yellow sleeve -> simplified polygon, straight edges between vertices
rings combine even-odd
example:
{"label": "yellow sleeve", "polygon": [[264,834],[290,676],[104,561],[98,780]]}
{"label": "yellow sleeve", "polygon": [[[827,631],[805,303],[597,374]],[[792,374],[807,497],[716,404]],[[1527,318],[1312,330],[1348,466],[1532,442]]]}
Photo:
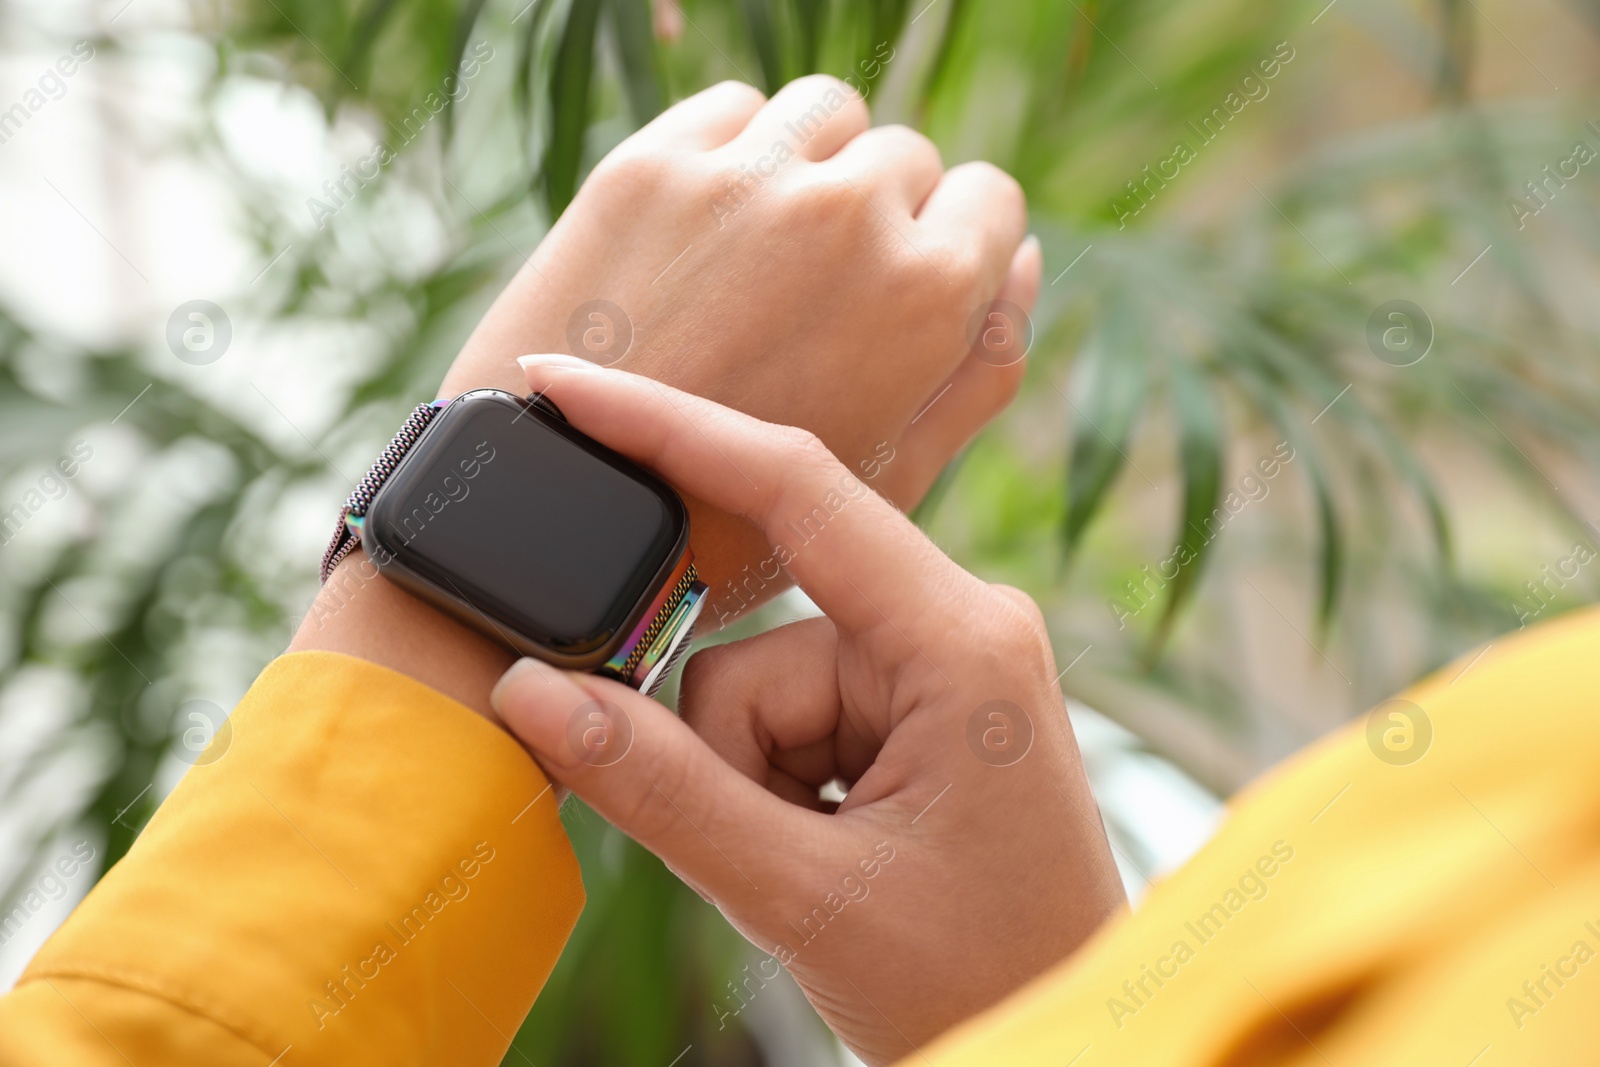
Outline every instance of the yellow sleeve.
{"label": "yellow sleeve", "polygon": [[1600,611],[1590,610],[1491,644],[1283,765],[1239,798],[1215,839],[1131,913],[1110,924],[1076,955],[1014,996],[904,1060],[905,1067],[1004,1065],[1198,1067],[1456,1064],[1465,1067],[1593,1062],[1600,1007]]}
{"label": "yellow sleeve", "polygon": [[546,779],[515,741],[472,711],[393,671],[331,652],[284,655],[264,671],[208,751],[156,813],[124,859],[110,870],[26,969],[15,990],[0,999],[0,1065],[212,1065],[497,1064],[553,967],[584,902],[579,872]]}

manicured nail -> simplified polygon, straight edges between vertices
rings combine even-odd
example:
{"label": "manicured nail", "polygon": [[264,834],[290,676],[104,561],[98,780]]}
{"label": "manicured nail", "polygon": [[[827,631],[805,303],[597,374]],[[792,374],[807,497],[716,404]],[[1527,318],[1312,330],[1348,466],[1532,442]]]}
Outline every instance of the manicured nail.
{"label": "manicured nail", "polygon": [[547,669],[543,664],[529,657],[524,657],[519,659],[509,668],[492,689],[489,699],[491,707],[503,718],[505,710],[503,704],[511,689],[530,672],[535,672]]}
{"label": "manicured nail", "polygon": [[550,367],[580,370],[597,370],[602,369],[591,361],[564,354],[551,353],[547,354],[531,354],[518,357],[517,362],[525,369],[536,367]]}

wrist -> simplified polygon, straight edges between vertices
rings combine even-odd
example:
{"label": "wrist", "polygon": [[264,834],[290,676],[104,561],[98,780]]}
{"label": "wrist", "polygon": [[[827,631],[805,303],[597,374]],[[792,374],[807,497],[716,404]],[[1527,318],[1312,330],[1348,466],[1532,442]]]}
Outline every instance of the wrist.
{"label": "wrist", "polygon": [[512,652],[453,619],[378,575],[377,569],[358,546],[331,573],[291,641],[289,651],[334,651],[373,662],[409,676],[497,722],[488,700],[490,690],[516,657]]}
{"label": "wrist", "polygon": [[[322,563],[323,586],[290,648],[338,651],[394,668],[491,717],[488,696],[516,650],[571,670],[594,670],[650,692],[671,669],[704,602],[688,545],[688,514],[683,501],[651,473],[610,454],[565,425],[562,414],[536,396],[530,404],[505,390],[484,389],[416,408],[350,495]],[[530,508],[530,489],[553,494],[555,508]],[[595,590],[614,589],[609,605],[597,601]],[[544,472],[544,482],[529,483],[530,472]],[[619,533],[608,542],[594,534],[607,530]],[[511,457],[487,469],[498,453]]]}

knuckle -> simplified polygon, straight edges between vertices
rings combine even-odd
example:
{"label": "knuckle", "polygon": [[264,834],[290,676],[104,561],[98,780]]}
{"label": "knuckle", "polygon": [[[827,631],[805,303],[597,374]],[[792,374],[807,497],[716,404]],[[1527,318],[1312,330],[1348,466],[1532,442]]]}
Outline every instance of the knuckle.
{"label": "knuckle", "polygon": [[840,464],[828,447],[814,432],[801,427],[783,426],[778,429],[777,448],[785,460],[780,484],[773,499],[774,504],[794,503],[802,494],[808,491]]}
{"label": "knuckle", "polygon": [[[630,789],[624,803],[626,816],[613,821],[643,843],[660,841],[679,830],[686,810],[697,822],[701,821],[697,813],[690,809],[694,783],[690,781],[687,761],[682,757],[681,746],[669,746],[666,751],[657,754],[648,775],[642,776],[635,788]],[[621,773],[638,774],[638,768],[629,768]],[[619,765],[606,770],[619,771],[623,767]]]}
{"label": "knuckle", "polygon": [[1011,174],[990,162],[979,160],[961,164],[952,170],[952,175],[959,171],[963,180],[968,180],[982,189],[984,198],[1000,209],[1020,214],[1025,212],[1026,197],[1020,184]]}
{"label": "knuckle", "polygon": [[992,412],[997,412],[1009,406],[1018,393],[1026,371],[1026,363],[1020,359],[1013,363],[990,368],[994,373],[987,375],[990,383],[990,408]]}
{"label": "knuckle", "polygon": [[865,206],[862,197],[844,176],[824,173],[819,170],[808,174],[803,172],[796,174],[795,179],[787,184],[785,201],[789,215],[798,216],[799,222],[838,226],[842,222],[851,226],[860,221],[861,208]]}
{"label": "knuckle", "polygon": [[1017,395],[1027,370],[1027,361],[1021,349],[994,349],[986,346],[981,338],[971,336],[972,331],[969,325],[967,359],[984,363],[977,387],[979,394],[979,405],[988,417],[1008,406]]}
{"label": "knuckle", "polygon": [[984,250],[976,239],[949,239],[927,244],[926,248],[908,249],[911,270],[934,276],[948,286],[954,286],[957,306],[974,307],[979,301],[986,264]]}
{"label": "knuckle", "polygon": [[683,177],[683,168],[679,160],[659,152],[634,148],[629,150],[617,150],[607,155],[592,171],[586,186],[617,198],[632,201],[642,197],[651,197],[661,191],[676,188]]}
{"label": "knuckle", "polygon": [[797,94],[809,94],[825,92],[828,88],[848,89],[844,82],[835,76],[825,73],[809,73],[796,78],[789,84],[793,92]]}
{"label": "knuckle", "polygon": [[[628,791],[627,797],[618,804],[618,810],[605,813],[608,820],[642,843],[657,841],[670,830],[676,814],[670,806],[663,802],[657,788],[648,782]],[[617,768],[607,768],[613,771]]]}
{"label": "knuckle", "polygon": [[868,108],[860,93],[839,78],[825,74],[811,74],[796,79],[784,87],[774,99],[780,101],[782,109],[811,113],[823,122],[844,120],[854,125],[865,125],[869,116]]}
{"label": "knuckle", "polygon": [[995,167],[996,181],[995,196],[1007,212],[1019,220],[1025,220],[1027,212],[1026,195],[1020,183],[1008,173]]}
{"label": "knuckle", "polygon": [[789,95],[805,100],[827,96],[831,92],[841,93],[848,97],[859,99],[859,94],[840,78],[826,73],[811,73],[795,79],[786,86],[784,92]]}
{"label": "knuckle", "polygon": [[786,447],[807,465],[824,467],[831,466],[836,462],[830,450],[817,434],[805,427],[785,427]]}
{"label": "knuckle", "polygon": [[997,595],[996,614],[993,630],[999,650],[1010,662],[1044,660],[1049,648],[1048,633],[1044,616],[1037,604],[1030,596],[1021,590],[1008,585],[994,584],[989,587]]}
{"label": "knuckle", "polygon": [[942,167],[942,158],[938,149],[932,140],[922,133],[902,124],[887,124],[870,131],[871,135],[882,140],[892,150]]}
{"label": "knuckle", "polygon": [[703,95],[709,97],[725,98],[732,104],[744,103],[759,106],[767,100],[765,94],[749,83],[735,79],[727,79],[708,88]]}
{"label": "knuckle", "polygon": [[720,646],[713,646],[694,652],[684,664],[680,682],[680,711],[684,721],[693,727],[704,718],[704,709],[718,702],[716,698],[723,688],[719,681],[726,676],[723,663],[728,653]]}
{"label": "knuckle", "polygon": [[1041,629],[1044,625],[1044,617],[1035,600],[1028,594],[1019,588],[1001,583],[993,583],[990,587],[1009,602],[1034,629]]}

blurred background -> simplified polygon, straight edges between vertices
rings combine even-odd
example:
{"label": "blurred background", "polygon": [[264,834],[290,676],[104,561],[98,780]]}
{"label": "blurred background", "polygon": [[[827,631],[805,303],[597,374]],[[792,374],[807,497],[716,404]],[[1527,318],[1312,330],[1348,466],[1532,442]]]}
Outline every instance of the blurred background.
{"label": "blurred background", "polygon": [[[1227,797],[1254,775],[1432,670],[1467,670],[1502,635],[1592,600],[1600,580],[1600,369],[1595,358],[1600,137],[1600,3],[1595,0],[857,0],[0,0],[0,924],[0,987],[8,983],[104,868],[118,859],[305,612],[336,507],[412,404],[429,396],[470,328],[604,152],[671,102],[728,77],[774,89],[814,69],[851,78],[881,121],[921,127],[952,162],[985,157],[1023,182],[1047,264],[1022,397],[950,470],[916,517],[943,548],[985,578],[1021,585],[1047,610],[1070,709],[1132,895],[1204,843]],[[786,978],[744,1005],[729,985],[756,956],[711,908],[583,806],[566,809],[591,901],[561,964],[509,1053],[507,1063],[817,1065],[850,1063]],[[46,863],[87,846],[95,859],[73,878],[40,882]],[[790,595],[731,636],[810,610]]]}

